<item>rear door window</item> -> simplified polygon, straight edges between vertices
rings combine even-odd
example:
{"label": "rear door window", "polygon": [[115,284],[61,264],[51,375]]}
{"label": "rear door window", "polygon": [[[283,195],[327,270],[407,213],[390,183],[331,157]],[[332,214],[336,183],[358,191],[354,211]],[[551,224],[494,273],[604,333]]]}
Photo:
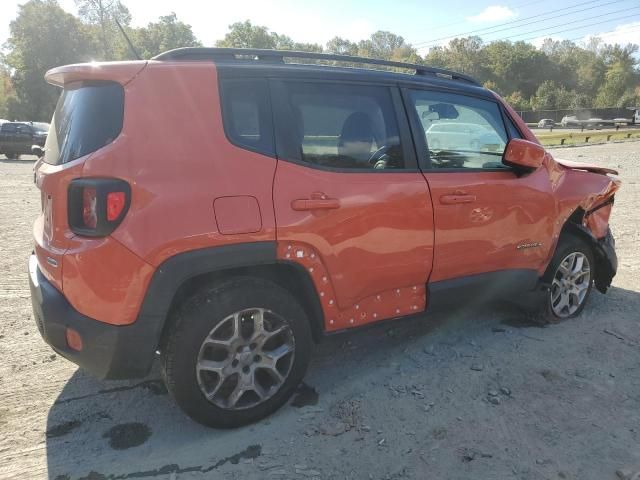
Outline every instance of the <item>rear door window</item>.
{"label": "rear door window", "polygon": [[401,144],[398,123],[390,89],[385,86],[354,85],[285,81],[277,86],[283,104],[277,106],[280,116],[277,127],[283,132],[279,137],[278,153],[286,159],[303,162],[312,166],[356,170],[389,170],[406,168],[404,151]]}
{"label": "rear door window", "polygon": [[73,83],[65,87],[57,104],[45,146],[44,162],[52,164],[62,164],[76,159],[91,153],[109,144],[119,135],[123,125],[124,105],[124,92],[122,86],[114,82],[98,82],[86,83]]}

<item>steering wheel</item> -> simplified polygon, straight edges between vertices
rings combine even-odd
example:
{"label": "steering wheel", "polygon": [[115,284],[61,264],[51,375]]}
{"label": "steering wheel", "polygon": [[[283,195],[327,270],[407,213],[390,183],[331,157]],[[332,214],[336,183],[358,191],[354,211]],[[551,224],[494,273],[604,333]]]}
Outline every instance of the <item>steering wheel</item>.
{"label": "steering wheel", "polygon": [[383,145],[383,146],[379,148],[372,154],[368,160],[369,165],[375,165],[388,151],[391,147],[390,145]]}
{"label": "steering wheel", "polygon": [[436,152],[431,152],[430,158],[431,162],[436,164],[439,168],[459,168],[464,166],[465,159],[462,157],[455,157],[455,150],[443,150]]}

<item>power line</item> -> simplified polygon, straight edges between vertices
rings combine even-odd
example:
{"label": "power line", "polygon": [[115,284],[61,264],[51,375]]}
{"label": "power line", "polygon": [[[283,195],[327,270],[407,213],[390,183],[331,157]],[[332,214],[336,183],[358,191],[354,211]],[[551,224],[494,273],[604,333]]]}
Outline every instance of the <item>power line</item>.
{"label": "power line", "polygon": [[[559,41],[557,42],[565,41],[574,42],[578,40],[583,40],[586,38],[600,38],[601,36],[605,36],[616,32],[616,30],[609,30],[609,31],[597,33],[597,34],[585,34],[578,36],[570,38],[564,38],[556,40],[551,37],[544,37],[550,39],[554,41]],[[633,32],[640,31],[640,26],[636,27],[626,30],[620,33],[629,33]],[[533,37],[536,38],[542,38],[540,37]]]}
{"label": "power line", "polygon": [[[426,26],[432,30],[439,30],[450,27],[467,23],[467,19],[462,20],[452,23],[448,23],[432,27]],[[531,1],[523,2],[513,6],[512,8],[518,8],[523,6],[526,7],[530,5],[538,5],[541,3],[547,2],[550,0],[542,0],[540,1]]]}
{"label": "power line", "polygon": [[[626,11],[640,9],[640,7],[632,7],[630,8],[624,9],[595,16],[588,17],[570,22],[564,22],[564,23],[533,30],[505,37],[488,39],[489,42],[509,40],[508,41],[521,36],[544,31],[546,36],[546,34],[551,35],[579,29],[614,21],[628,19],[637,16],[638,14],[627,15],[625,16],[613,18],[598,22],[578,26],[553,32],[547,32],[547,30],[572,24],[579,23],[597,18],[601,18],[605,16]],[[537,35],[532,37],[521,39],[521,41],[526,41],[538,38],[541,36]]]}
{"label": "power line", "polygon": [[[602,21],[580,26],[567,29],[560,30],[555,32],[549,32],[549,35],[552,35],[569,31],[601,24],[606,23],[613,21],[627,19],[638,16],[638,14],[634,14],[629,16],[630,15],[615,18]],[[521,41],[526,41],[535,39],[540,37],[538,36],[534,36],[529,38],[521,39]],[[632,9],[636,8],[640,8],[640,7],[632,7]],[[534,33],[532,32],[526,32],[529,33]]]}
{"label": "power line", "polygon": [[[583,9],[579,12],[568,12],[568,13],[544,19],[518,26],[520,27],[549,20],[555,18],[562,17],[569,14],[575,13],[579,13],[596,8],[603,7],[614,3],[618,3],[626,0],[617,0],[604,4],[598,5]],[[565,22],[560,25],[572,24],[577,22],[591,19],[622,12],[628,8],[624,8],[616,11],[604,13],[597,15],[575,20],[571,22]],[[546,26],[539,30],[543,30],[547,28],[555,28],[555,26],[559,26],[561,25],[550,26]],[[516,27],[511,27],[503,30],[508,30]],[[490,32],[490,34],[496,33],[499,31],[493,31],[495,32]],[[517,34],[512,36],[518,36],[522,34]],[[630,9],[636,8],[638,7],[632,7],[628,9]]]}
{"label": "power line", "polygon": [[[489,27],[463,32],[456,34],[427,41],[412,44],[416,47],[438,42],[439,41],[462,36],[466,36],[473,33],[483,32],[490,33],[496,33],[521,27],[532,24],[550,20],[565,16],[565,15],[579,12],[569,12],[525,23],[521,25],[515,25],[512,24],[524,22],[531,19],[550,15],[550,14],[571,9],[596,2],[603,1],[601,0],[589,0],[591,1],[584,2],[567,7],[528,17],[503,23]],[[580,12],[606,6],[611,4],[618,3],[627,0],[616,0],[606,3],[592,6],[581,10]],[[510,27],[504,28],[499,28],[507,25],[514,25]],[[489,32],[487,30],[495,30]]]}
{"label": "power line", "polygon": [[[599,38],[602,36],[608,35],[613,33],[617,33],[616,29],[605,32],[601,32],[597,34],[591,34],[583,35],[575,37],[568,39],[562,39],[572,42],[578,40],[583,40],[587,37],[592,38]],[[629,33],[633,32],[640,31],[640,25],[623,31],[618,33]]]}
{"label": "power line", "polygon": [[[586,17],[568,22],[564,22],[562,23],[544,27],[529,31],[511,35],[503,39],[510,39],[533,33],[540,32],[559,27],[563,27],[567,25],[570,25],[603,17],[627,11],[634,10],[640,8],[640,7],[632,7],[611,12],[605,13],[598,15]],[[612,21],[612,19],[606,21]],[[490,38],[489,41],[493,41]]]}

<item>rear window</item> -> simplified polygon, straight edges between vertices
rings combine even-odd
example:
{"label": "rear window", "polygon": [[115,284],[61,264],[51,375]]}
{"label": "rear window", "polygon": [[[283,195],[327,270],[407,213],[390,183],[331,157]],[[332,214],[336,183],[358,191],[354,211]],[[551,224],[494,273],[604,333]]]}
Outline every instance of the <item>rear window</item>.
{"label": "rear window", "polygon": [[113,82],[102,82],[98,83],[76,83],[66,86],[57,104],[45,146],[44,162],[52,164],[62,164],[76,159],[91,153],[112,142],[119,134],[122,128],[124,105],[124,92],[122,86]]}

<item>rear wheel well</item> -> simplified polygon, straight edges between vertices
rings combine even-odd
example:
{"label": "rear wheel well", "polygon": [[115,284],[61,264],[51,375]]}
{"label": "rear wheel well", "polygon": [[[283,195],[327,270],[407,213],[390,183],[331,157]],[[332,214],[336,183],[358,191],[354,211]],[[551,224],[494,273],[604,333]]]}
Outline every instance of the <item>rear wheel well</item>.
{"label": "rear wheel well", "polygon": [[191,296],[203,287],[222,282],[234,277],[251,277],[264,279],[272,282],[287,290],[298,300],[310,319],[312,336],[315,342],[319,342],[324,332],[324,317],[314,284],[304,268],[292,262],[277,262],[279,263],[225,269],[198,275],[187,280],[181,285],[175,293],[165,319],[160,340],[160,347],[165,346],[166,336],[170,330],[173,314],[183,301]]}

